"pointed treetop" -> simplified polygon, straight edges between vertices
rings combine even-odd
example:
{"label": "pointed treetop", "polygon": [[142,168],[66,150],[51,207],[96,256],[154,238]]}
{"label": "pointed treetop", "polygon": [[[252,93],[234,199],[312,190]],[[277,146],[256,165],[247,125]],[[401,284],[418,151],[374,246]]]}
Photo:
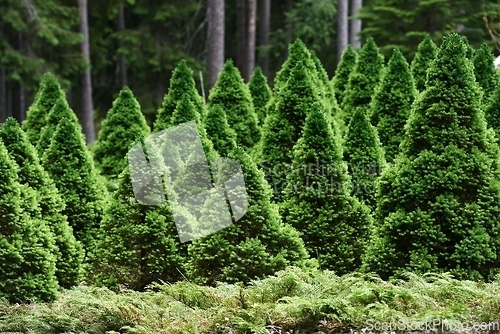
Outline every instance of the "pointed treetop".
{"label": "pointed treetop", "polygon": [[30,141],[33,145],[37,144],[40,137],[42,129],[46,125],[48,116],[50,111],[57,101],[61,99],[66,99],[65,94],[60,85],[56,77],[52,73],[46,72],[43,77],[40,86],[33,103],[28,110],[26,119],[21,126],[26,133]]}
{"label": "pointed treetop", "polygon": [[289,46],[288,57],[282,65],[281,69],[277,73],[274,82],[274,92],[276,93],[279,88],[284,85],[288,78],[290,74],[291,69],[299,62],[303,62],[304,64],[309,70],[314,71],[316,66],[312,60],[311,54],[309,50],[303,42],[298,38]]}
{"label": "pointed treetop", "polygon": [[415,84],[417,91],[422,91],[425,89],[425,85],[427,73],[428,68],[430,67],[430,63],[434,60],[437,54],[438,49],[436,45],[431,38],[428,33],[418,46],[416,54],[411,63],[411,71],[414,78]]}
{"label": "pointed treetop", "polygon": [[271,90],[267,83],[267,79],[264,75],[260,67],[258,65],[254,71],[249,81],[248,85],[252,98],[253,105],[259,119],[259,125],[263,126],[267,114],[267,110],[266,108],[268,103],[271,98]]}
{"label": "pointed treetop", "polygon": [[474,65],[474,72],[476,80],[483,91],[483,101],[485,102],[489,101],[489,100],[492,95],[495,88],[499,83],[499,77],[495,68],[494,63],[495,58],[490,48],[487,43],[483,43],[477,51],[475,52],[472,60]]}
{"label": "pointed treetop", "polygon": [[349,44],[343,53],[340,61],[336,68],[334,76],[331,80],[336,100],[340,105],[342,102],[346,91],[350,73],[354,70],[358,56],[357,51]]}
{"label": "pointed treetop", "polygon": [[170,125],[170,120],[179,100],[181,99],[182,95],[187,94],[194,105],[196,110],[202,118],[205,116],[205,107],[203,99],[197,91],[195,82],[193,76],[193,71],[190,69],[185,60],[181,60],[173,72],[170,81],[170,86],[158,111],[156,119],[153,128],[154,133],[167,129]]}
{"label": "pointed treetop", "polygon": [[235,133],[230,127],[227,121],[226,113],[219,104],[214,106],[209,107],[206,119],[205,120],[205,126],[208,137],[212,142],[215,150],[219,153],[221,157],[226,157],[232,150],[236,148],[236,139],[237,137]]}

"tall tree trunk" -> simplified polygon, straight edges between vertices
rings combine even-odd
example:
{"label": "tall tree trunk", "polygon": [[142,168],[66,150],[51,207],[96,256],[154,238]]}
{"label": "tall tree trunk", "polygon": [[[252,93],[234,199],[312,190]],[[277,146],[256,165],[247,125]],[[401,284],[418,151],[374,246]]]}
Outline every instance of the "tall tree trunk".
{"label": "tall tree trunk", "polygon": [[209,71],[209,87],[212,88],[217,80],[218,75],[224,64],[224,63],[225,16],[224,0],[208,0],[207,13],[208,20],[207,43],[208,73]]}
{"label": "tall tree trunk", "polygon": [[338,0],[337,15],[337,63],[341,60],[342,55],[348,44],[348,4],[349,0]]}
{"label": "tall tree trunk", "polygon": [[[351,19],[350,32],[350,43],[355,49],[359,49],[361,46],[360,34],[362,26],[362,24],[361,20],[357,19]],[[354,17],[358,14],[359,9],[363,8],[362,7],[362,0],[351,0],[351,16]]]}
{"label": "tall tree trunk", "polygon": [[269,45],[270,18],[271,10],[271,0],[261,0],[260,27],[260,34],[259,38],[260,42],[260,46],[262,49],[262,57],[260,62],[262,70],[265,76],[269,76],[269,53],[268,49]]}
{"label": "tall tree trunk", "polygon": [[[126,59],[124,55],[120,55],[119,58],[119,62],[120,86],[122,87],[127,85],[127,68]],[[118,7],[118,30],[121,34],[125,29],[125,18],[124,7],[122,2],[121,1]],[[119,48],[123,48],[123,44],[121,40],[119,42]]]}
{"label": "tall tree trunk", "polygon": [[82,112],[81,116],[82,122],[82,127],[86,137],[87,144],[92,144],[95,140],[95,131],[93,117],[92,83],[91,78],[90,56],[89,43],[89,34],[87,6],[87,0],[78,0],[81,18],[80,27],[80,31],[83,35],[84,39],[81,44],[81,51],[88,64],[88,66],[82,78]]}
{"label": "tall tree trunk", "polygon": [[246,61],[246,65],[245,80],[248,82],[250,79],[255,67],[255,55],[256,33],[256,27],[257,5],[257,0],[248,0],[247,4],[248,6],[247,34],[247,46],[246,50],[247,52]]}
{"label": "tall tree trunk", "polygon": [[247,27],[247,0],[236,0],[237,10],[236,16],[237,29],[236,34],[237,44],[236,65],[244,76],[246,72],[247,58]]}
{"label": "tall tree trunk", "polygon": [[6,75],[6,71],[4,67],[1,67],[0,70],[0,122],[2,123],[6,120],[7,116],[7,88]]}

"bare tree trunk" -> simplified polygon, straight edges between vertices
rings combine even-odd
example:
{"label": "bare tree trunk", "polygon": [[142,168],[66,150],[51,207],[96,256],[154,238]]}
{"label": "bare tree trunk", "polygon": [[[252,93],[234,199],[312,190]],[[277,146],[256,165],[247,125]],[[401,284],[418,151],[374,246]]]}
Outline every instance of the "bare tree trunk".
{"label": "bare tree trunk", "polygon": [[338,0],[337,15],[337,63],[340,62],[342,55],[348,44],[348,4],[349,0]]}
{"label": "bare tree trunk", "polygon": [[83,35],[84,39],[81,44],[81,51],[88,64],[88,66],[82,78],[82,127],[85,134],[87,144],[92,144],[95,140],[95,131],[93,119],[93,110],[92,89],[91,72],[90,61],[89,38],[87,4],[87,0],[78,0],[81,18],[80,31]]}
{"label": "bare tree trunk", "polygon": [[247,54],[247,9],[246,4],[247,0],[237,0],[237,16],[236,18],[237,28],[236,34],[237,44],[236,65],[239,69],[244,76],[246,72],[247,58],[246,60]]}
{"label": "bare tree trunk", "polygon": [[208,0],[207,13],[208,20],[207,43],[208,73],[209,71],[209,84],[210,88],[213,87],[224,64],[225,17],[224,0]]}
{"label": "bare tree trunk", "polygon": [[256,33],[256,26],[257,4],[257,0],[248,0],[248,10],[247,33],[247,48],[245,80],[248,82],[250,79],[255,67],[255,55]]}
{"label": "bare tree trunk", "polygon": [[[120,86],[122,87],[127,85],[127,67],[126,60],[124,55],[120,55],[119,58],[119,64],[120,82]],[[120,2],[118,9],[118,31],[122,33],[125,29],[125,20],[124,7],[122,2]],[[119,48],[123,48],[123,44],[120,39],[119,44]]]}
{"label": "bare tree trunk", "polygon": [[260,35],[259,37],[260,41],[260,45],[263,49],[262,54],[261,62],[260,62],[262,70],[265,76],[269,76],[269,53],[268,49],[269,45],[270,18],[271,10],[271,0],[261,0],[260,27]]}
{"label": "bare tree trunk", "polygon": [[[354,47],[352,48],[358,49],[361,47],[360,32],[361,32],[362,24],[361,20],[357,19],[353,19],[351,20],[350,31],[350,44]],[[351,16],[354,17],[358,14],[358,10],[362,8],[362,0],[351,0]]]}
{"label": "bare tree trunk", "polygon": [[7,90],[6,75],[6,71],[4,67],[1,67],[0,70],[0,122],[2,123],[6,120],[7,116]]}

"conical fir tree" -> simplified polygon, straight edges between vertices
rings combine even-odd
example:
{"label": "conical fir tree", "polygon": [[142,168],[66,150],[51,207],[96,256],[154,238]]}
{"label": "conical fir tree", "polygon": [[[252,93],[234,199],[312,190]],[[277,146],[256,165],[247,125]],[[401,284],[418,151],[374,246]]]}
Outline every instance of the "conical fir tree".
{"label": "conical fir tree", "polygon": [[378,233],[367,252],[364,269],[375,272],[386,278],[406,270],[422,273],[427,271],[450,272],[460,279],[488,279],[497,271],[499,246],[499,217],[500,187],[490,157],[491,145],[483,113],[480,107],[480,90],[474,79],[473,64],[466,57],[466,47],[458,34],[453,33],[444,38],[436,59],[429,69],[425,90],[420,94],[412,108],[401,150],[394,166],[387,169],[382,175],[379,182],[377,217]]}
{"label": "conical fir tree", "polygon": [[22,128],[26,133],[30,142],[36,146],[40,138],[42,129],[46,126],[49,113],[58,100],[65,99],[65,95],[56,77],[50,73],[46,73],[43,77],[33,103],[29,108],[27,112],[26,119],[22,124]]}
{"label": "conical fir tree", "polygon": [[474,72],[476,80],[481,88],[483,92],[483,96],[482,100],[485,104],[489,102],[493,94],[494,89],[499,85],[499,77],[497,71],[494,66],[494,60],[495,58],[488,44],[484,43],[474,54],[473,58]]}
{"label": "conical fir tree", "polygon": [[259,124],[263,126],[267,113],[267,104],[271,98],[271,90],[267,83],[267,79],[264,75],[260,67],[258,65],[254,71],[252,75],[248,84],[249,90],[251,94],[253,103],[254,109],[259,119]]}
{"label": "conical fir tree", "polygon": [[28,140],[26,135],[14,118],[8,118],[0,129],[0,139],[5,145],[11,158],[21,167],[18,172],[19,182],[36,191],[36,195],[40,210],[40,216],[47,224],[54,236],[57,248],[56,259],[56,276],[61,287],[69,288],[78,284],[81,277],[83,254],[82,246],[74,237],[72,228],[68,224],[67,217],[62,214],[64,207],[64,203],[60,196],[58,191],[46,171],[41,167],[40,162],[35,149]]}
{"label": "conical fir tree", "polygon": [[240,73],[231,60],[228,60],[219,74],[217,81],[215,85],[210,92],[209,101],[209,106],[220,105],[225,111],[227,116],[228,122],[231,127],[237,134],[237,143],[242,146],[248,149],[252,148],[259,142],[261,134],[258,125],[258,117],[254,110],[250,93],[248,87],[244,82]]}
{"label": "conical fir tree", "polygon": [[332,84],[335,97],[338,103],[342,103],[346,92],[350,73],[354,71],[356,64],[358,56],[357,51],[349,44],[343,53],[340,61],[336,68],[334,76],[332,79]]}
{"label": "conical fir tree", "polygon": [[262,146],[260,160],[266,169],[266,178],[271,185],[274,191],[274,200],[278,202],[282,201],[282,192],[286,185],[286,175],[290,166],[292,161],[291,152],[295,144],[302,134],[302,130],[307,116],[306,112],[311,104],[317,101],[321,101],[318,93],[311,73],[302,62],[298,62],[293,69],[286,84],[276,96],[276,108],[274,113],[269,116],[264,128]]}
{"label": "conical fir tree", "polygon": [[[262,172],[257,167],[243,148],[238,147],[229,154],[229,159],[240,163],[243,176],[245,190],[240,187],[225,190],[230,198],[236,198],[246,191],[248,203],[248,209],[242,218],[231,225],[214,233],[194,240],[189,247],[189,259],[190,274],[197,283],[214,285],[216,281],[247,283],[251,280],[265,277],[285,268],[290,265],[303,266],[307,264],[308,255],[296,230],[289,226],[282,223],[277,206],[270,202],[271,192]],[[217,201],[212,197],[205,203],[202,221],[218,224],[222,210],[228,210],[229,206],[225,202]]]}
{"label": "conical fir tree", "polygon": [[[142,290],[152,283],[162,281],[173,283],[182,278],[186,260],[187,245],[181,245],[178,238],[173,214],[168,203],[161,204],[156,206],[140,203],[136,201],[132,182],[141,182],[149,172],[135,168],[131,172],[131,168],[127,165],[119,178],[119,187],[108,204],[101,225],[101,230],[97,253],[95,269],[99,271],[97,281],[109,286],[124,285],[131,289]],[[156,198],[165,200],[164,194],[151,184],[145,184],[141,191],[145,193],[149,199]],[[129,163],[136,163],[132,159]],[[149,156],[148,152],[144,153]]]}
{"label": "conical fir tree", "polygon": [[300,233],[310,254],[317,257],[321,268],[333,270],[339,275],[353,271],[361,266],[361,258],[366,247],[372,223],[368,208],[349,194],[350,182],[346,164],[342,160],[342,150],[331,124],[318,103],[312,103],[305,125],[303,135],[293,149],[293,161],[292,170],[288,177],[288,185],[285,191],[285,201],[283,205],[283,217],[284,221],[297,229]]}
{"label": "conical fir tree", "polygon": [[76,239],[82,243],[86,252],[87,258],[94,248],[98,230],[102,216],[106,198],[104,185],[100,183],[97,174],[91,155],[86,145],[84,137],[78,126],[70,119],[65,118],[60,120],[49,147],[42,157],[42,166],[50,175],[65,202],[65,207],[63,214],[68,217],[68,221],[74,232]]}
{"label": "conical fir tree", "polygon": [[388,162],[392,162],[398,153],[399,146],[404,136],[404,127],[410,114],[412,104],[417,94],[408,64],[399,49],[395,49],[391,58],[388,64],[387,70],[383,77],[370,106],[370,118],[371,124],[377,128],[379,137],[385,152],[385,157]]}
{"label": "conical fir tree", "polygon": [[486,121],[488,126],[493,129],[496,135],[496,141],[500,136],[500,85],[497,85],[494,90],[492,95],[489,101],[487,100],[483,100],[486,104],[484,108],[484,112]]}
{"label": "conical fir tree", "polygon": [[106,118],[103,122],[97,140],[92,149],[96,168],[100,171],[102,175],[109,177],[117,177],[124,169],[126,165],[126,156],[128,147],[133,143],[138,136],[146,136],[150,134],[150,129],[142,112],[139,104],[132,92],[128,87],[124,87],[114,102],[112,107],[107,114]]}
{"label": "conical fir tree", "polygon": [[38,153],[39,157],[41,157],[45,151],[50,145],[52,138],[59,123],[61,119],[66,118],[71,119],[71,121],[79,127],[79,131],[81,131],[81,127],[78,119],[75,113],[70,108],[65,98],[61,98],[54,103],[54,107],[50,111],[48,115],[46,124],[41,131],[40,138],[38,142],[35,146]]}
{"label": "conical fir tree", "polygon": [[425,85],[427,73],[431,63],[435,58],[437,54],[437,47],[431,38],[430,35],[426,35],[422,42],[418,46],[416,54],[411,63],[411,72],[414,79],[415,84],[415,88],[420,92],[425,89]]}
{"label": "conical fir tree", "polygon": [[156,119],[154,123],[153,130],[154,133],[167,129],[172,124],[170,119],[182,95],[187,94],[194,105],[195,109],[200,115],[201,119],[204,119],[205,115],[205,107],[203,99],[197,91],[195,82],[193,78],[193,73],[187,64],[185,60],[181,60],[173,72],[170,81],[170,86],[158,111]]}
{"label": "conical fir tree", "polygon": [[383,57],[379,52],[379,50],[373,39],[369,37],[361,49],[354,69],[349,78],[346,92],[341,107],[345,117],[343,117],[345,124],[349,124],[350,119],[357,107],[365,107],[369,105],[376,88],[379,83],[384,67],[384,61]]}
{"label": "conical fir tree", "polygon": [[376,203],[376,181],[385,165],[384,153],[376,130],[371,124],[363,108],[358,106],[348,126],[345,137],[344,146],[344,159],[348,164],[348,169],[352,179],[352,194],[362,201],[372,209],[375,209]]}
{"label": "conical fir tree", "polygon": [[55,268],[56,258],[52,253],[54,246],[53,235],[42,220],[30,217],[28,213],[21,209],[21,205],[27,206],[27,203],[22,203],[21,187],[16,172],[20,169],[10,157],[4,144],[0,141],[0,213],[0,263],[2,263],[2,270],[0,270],[0,298],[11,303],[27,302],[31,300],[42,302],[53,301],[57,296],[57,280],[55,274]]}
{"label": "conical fir tree", "polygon": [[218,152],[220,156],[225,157],[229,154],[229,152],[236,148],[236,136],[235,132],[231,129],[227,121],[227,118],[225,113],[221,106],[216,105],[208,108],[207,116],[205,122],[205,126],[208,138],[212,141],[214,149]]}

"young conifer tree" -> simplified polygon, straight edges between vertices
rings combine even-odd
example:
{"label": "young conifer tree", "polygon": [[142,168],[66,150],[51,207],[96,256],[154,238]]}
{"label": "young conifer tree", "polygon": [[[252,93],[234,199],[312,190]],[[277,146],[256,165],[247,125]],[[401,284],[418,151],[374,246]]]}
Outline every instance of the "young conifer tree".
{"label": "young conifer tree", "polygon": [[351,186],[346,164],[343,160],[342,148],[339,144],[336,125],[328,120],[318,101],[309,106],[310,110],[307,117],[303,134],[293,149],[293,158],[292,171],[288,175],[288,183],[285,193],[285,200],[282,205],[284,222],[294,227],[299,231],[309,253],[318,259],[319,265],[324,269],[334,270],[338,276],[353,271],[361,266],[361,259],[367,244],[371,229],[372,219],[369,213],[369,209],[349,193]]}
{"label": "young conifer tree", "polygon": [[176,107],[178,102],[184,94],[187,94],[194,105],[195,109],[200,115],[201,119],[203,120],[205,116],[205,105],[203,99],[197,91],[195,82],[193,78],[193,71],[190,69],[185,60],[181,60],[173,72],[170,81],[170,86],[158,111],[156,120],[155,120],[153,128],[153,133],[155,133],[166,129],[170,127],[171,121],[170,119]]}
{"label": "young conifer tree", "polygon": [[352,179],[352,194],[362,201],[373,210],[376,208],[376,182],[381,172],[385,166],[384,152],[378,136],[377,130],[371,125],[364,108],[358,106],[349,124],[345,135],[344,146],[344,159],[348,164],[348,170]]}
{"label": "young conifer tree", "polygon": [[65,95],[56,77],[50,73],[45,73],[40,84],[40,86],[33,103],[28,109],[26,117],[22,124],[22,128],[26,133],[30,142],[35,146],[37,145],[43,129],[47,123],[47,119],[50,111],[59,99],[65,99]]}
{"label": "young conifer tree", "polygon": [[437,54],[437,47],[431,38],[430,35],[426,35],[425,37],[419,45],[410,66],[412,75],[415,83],[415,87],[418,92],[422,92],[425,88],[426,76],[431,63],[435,58]]}
{"label": "young conifer tree", "polygon": [[481,88],[483,92],[482,100],[484,104],[488,104],[492,96],[495,88],[499,85],[499,78],[498,73],[494,66],[494,56],[488,44],[484,43],[474,54],[473,58],[474,72],[476,80]]}
{"label": "young conifer tree", "polygon": [[370,104],[376,88],[380,81],[384,68],[384,59],[379,50],[373,38],[369,37],[361,49],[354,70],[350,74],[344,99],[341,104],[345,124],[349,124],[350,119],[357,107],[366,107]]}
{"label": "young conifer tree", "polygon": [[26,135],[14,118],[8,118],[4,124],[0,127],[0,139],[5,145],[11,158],[19,166],[18,177],[20,183],[35,191],[39,209],[39,218],[46,222],[55,239],[56,249],[56,276],[61,287],[68,288],[75,286],[80,282],[82,272],[83,251],[82,246],[74,237],[72,228],[69,225],[66,216],[62,214],[64,207],[64,202],[60,196],[57,189],[47,173],[41,166],[35,149],[28,140]]}
{"label": "young conifer tree", "polygon": [[259,124],[261,127],[264,123],[267,114],[267,105],[271,97],[271,90],[267,83],[267,79],[264,75],[261,68],[257,66],[254,71],[252,75],[248,84],[248,87],[252,97],[253,106],[256,113],[259,119]]}
{"label": "young conifer tree", "polygon": [[340,61],[336,68],[334,76],[331,81],[336,100],[340,104],[343,102],[346,91],[350,73],[353,72],[357,62],[358,54],[356,50],[349,44],[343,53]]}
{"label": "young conifer tree", "polygon": [[94,247],[106,199],[105,185],[100,182],[91,156],[85,142],[84,136],[79,127],[72,119],[65,118],[60,120],[49,147],[42,156],[42,167],[49,173],[65,203],[63,214],[68,217],[68,221],[74,232],[75,238],[83,244],[88,259]]}
{"label": "young conifer tree", "polygon": [[100,171],[101,175],[108,177],[117,177],[124,169],[126,165],[126,158],[127,150],[138,136],[146,136],[150,134],[150,129],[142,112],[139,104],[132,92],[128,87],[124,87],[114,102],[112,107],[108,112],[99,132],[97,140],[92,149],[96,168]]}
{"label": "young conifer tree", "polygon": [[243,80],[239,71],[234,65],[232,61],[228,60],[225,64],[219,75],[216,83],[210,92],[209,99],[209,106],[219,105],[225,110],[228,122],[232,129],[236,132],[238,144],[248,149],[253,148],[259,141],[261,137],[261,132],[258,126],[258,117],[254,109],[249,89]]}
{"label": "young conifer tree", "polygon": [[[301,266],[308,264],[308,256],[303,243],[295,229],[288,225],[283,224],[276,205],[271,203],[271,191],[262,173],[243,148],[239,147],[229,153],[228,158],[240,163],[244,181],[244,190],[241,185],[231,189],[226,189],[229,198],[239,197],[243,192],[247,194],[248,208],[243,217],[232,224],[216,232],[194,240],[188,248],[190,273],[193,279],[199,283],[213,285],[217,281],[247,283],[251,280],[265,277],[285,268],[290,265]],[[201,221],[211,224],[219,224],[222,210],[229,210],[229,206],[223,201],[217,201],[215,196],[211,196],[205,204]],[[225,178],[217,179],[223,182]]]}
{"label": "young conifer tree", "polygon": [[0,262],[2,266],[0,273],[0,298],[11,303],[27,302],[31,300],[42,302],[50,302],[57,298],[57,280],[55,275],[56,267],[56,256],[52,253],[56,250],[53,235],[43,220],[36,217],[30,217],[30,213],[35,212],[37,203],[36,198],[29,203],[24,196],[29,188],[20,185],[17,173],[19,167],[10,157],[5,145],[0,141],[0,213]]}
{"label": "young conifer tree", "polygon": [[499,216],[500,188],[497,168],[491,154],[494,150],[480,104],[481,91],[475,80],[472,62],[466,56],[466,46],[458,34],[453,33],[445,37],[427,75],[426,88],[419,96],[413,105],[400,153],[393,166],[386,169],[379,181],[377,213],[377,235],[367,251],[364,269],[378,273],[384,279],[407,270],[422,273],[430,271],[439,272],[450,272],[460,279],[491,279],[498,271]]}
{"label": "young conifer tree", "polygon": [[227,157],[230,151],[236,148],[236,134],[229,126],[225,112],[221,106],[216,105],[208,108],[208,112],[205,121],[205,126],[208,138],[212,141],[214,148],[218,153],[221,157]]}
{"label": "young conifer tree", "polygon": [[385,158],[388,162],[392,162],[395,158],[398,152],[400,144],[404,136],[404,127],[410,114],[412,104],[417,94],[408,64],[399,49],[395,49],[391,58],[388,64],[387,70],[383,77],[370,106],[370,123],[377,128],[379,137],[385,152]]}

